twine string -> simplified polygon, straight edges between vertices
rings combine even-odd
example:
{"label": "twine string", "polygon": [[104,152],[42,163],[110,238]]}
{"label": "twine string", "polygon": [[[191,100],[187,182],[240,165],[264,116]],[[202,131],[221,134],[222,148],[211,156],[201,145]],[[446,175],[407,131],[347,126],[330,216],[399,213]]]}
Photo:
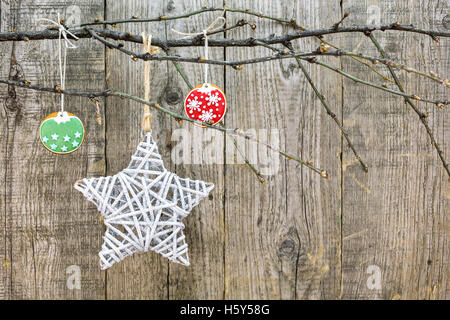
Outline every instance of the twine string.
{"label": "twine string", "polygon": [[[150,98],[150,61],[145,61],[144,76],[144,99],[149,102]],[[152,117],[150,112],[150,108],[148,105],[144,105],[144,115],[142,121],[142,128],[144,132],[149,132],[151,129],[151,123]],[[142,33],[143,43],[145,53],[150,53],[150,55],[152,51],[151,44],[152,40],[152,36],[150,35],[147,36],[145,32]]]}
{"label": "twine string", "polygon": [[[220,31],[224,25],[225,25],[226,21],[225,17],[221,16],[219,16],[205,29],[202,30],[202,32],[192,33],[186,33],[178,31],[174,29],[170,29],[174,32],[180,35],[181,35],[185,36],[181,39],[193,38],[196,37],[200,35],[203,35],[204,39],[205,47],[204,45],[205,55],[205,59],[207,60],[209,59],[208,38],[207,33],[212,32]],[[206,62],[204,65],[204,85],[208,85],[208,70],[209,66]],[[219,23],[220,25],[216,27]]]}
{"label": "twine string", "polygon": [[[38,21],[38,26],[42,20],[53,24],[58,27],[59,32],[58,43],[59,72],[60,74],[60,84],[61,90],[64,90],[65,86],[66,67],[67,55],[67,48],[78,48],[68,39],[67,34],[68,34],[76,40],[80,39],[68,30],[66,28],[61,22],[59,12],[57,15],[58,21],[54,21],[46,18],[40,18]],[[61,108],[60,113],[63,114],[64,110],[64,95],[62,92],[61,97]],[[64,50],[64,56],[62,59],[62,38],[64,38],[65,45]]]}

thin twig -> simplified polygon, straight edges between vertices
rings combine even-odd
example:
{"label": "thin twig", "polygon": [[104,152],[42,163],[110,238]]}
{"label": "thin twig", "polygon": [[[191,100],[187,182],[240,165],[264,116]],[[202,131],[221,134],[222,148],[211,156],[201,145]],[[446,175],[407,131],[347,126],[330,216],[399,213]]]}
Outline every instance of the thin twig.
{"label": "thin twig", "polygon": [[52,93],[79,96],[83,96],[91,99],[97,97],[105,97],[114,96],[129,99],[149,106],[159,111],[161,111],[173,117],[178,120],[182,120],[198,124],[202,126],[221,131],[233,136],[241,136],[248,140],[257,142],[264,145],[268,148],[273,150],[286,157],[294,160],[316,172],[325,178],[324,174],[324,170],[315,167],[309,163],[293,155],[291,155],[255,138],[250,134],[238,128],[233,129],[220,126],[214,125],[184,116],[165,108],[156,103],[148,101],[133,95],[119,91],[109,90],[95,91],[91,92],[85,91],[80,91],[65,89],[64,90],[57,86],[53,88],[39,86],[31,84],[30,82],[26,80],[18,81],[0,78],[0,83],[40,91]]}
{"label": "thin twig", "polygon": [[[254,165],[250,163],[243,151],[241,151],[237,144],[237,141],[235,137],[232,137],[234,142],[235,149],[240,153],[243,158],[245,163],[255,174],[260,182],[262,183],[265,181],[260,172]],[[184,71],[179,65],[177,62],[172,61],[177,71],[180,75],[188,87],[189,91],[193,89],[193,87]],[[166,51],[167,55],[168,54],[170,52]]]}
{"label": "thin twig", "polygon": [[342,56],[357,57],[370,61],[374,64],[380,63],[393,68],[399,69],[422,76],[428,78],[445,86],[450,88],[450,82],[446,79],[442,79],[436,74],[426,73],[400,63],[396,62],[391,59],[383,57],[375,57],[359,53],[341,50],[334,51],[322,53],[322,55]]}
{"label": "thin twig", "polygon": [[[437,105],[444,104],[442,105],[450,104],[450,101],[446,100],[435,100],[427,98],[420,98],[419,96],[412,94],[408,94],[387,88],[365,80],[360,79],[347,73],[344,71],[329,65],[316,59],[306,58],[308,57],[320,55],[333,55],[335,56],[344,55],[345,51],[338,50],[334,52],[328,52],[324,53],[316,51],[295,53],[279,54],[257,58],[242,60],[231,61],[206,59],[202,58],[189,58],[176,56],[162,55],[154,55],[147,53],[139,54],[125,48],[120,44],[114,43],[107,40],[98,35],[94,30],[86,27],[87,30],[93,37],[101,42],[109,48],[114,48],[130,56],[134,59],[149,60],[162,60],[197,63],[204,63],[230,66],[235,68],[242,65],[251,64],[270,61],[280,59],[293,58],[297,57],[312,63],[316,63],[353,80],[393,94]],[[265,46],[269,46],[267,43]]]}
{"label": "thin twig", "polygon": [[[330,34],[347,33],[367,33],[375,31],[401,31],[417,33],[427,35],[436,39],[436,37],[450,37],[450,32],[442,31],[426,30],[414,27],[410,25],[399,25],[395,23],[393,24],[373,25],[353,26],[312,30],[297,31],[278,36],[271,36],[255,39],[268,44],[279,44],[301,38],[314,37]],[[28,41],[33,40],[56,39],[60,36],[58,30],[47,29],[42,31],[6,32],[0,33],[0,41]],[[173,47],[204,46],[204,41],[196,38],[172,40],[166,40],[156,37],[152,38],[152,45],[164,48]],[[255,38],[249,38],[245,39],[208,39],[208,45],[212,47],[249,47],[257,45],[254,42]],[[121,32],[105,29],[92,29],[102,37],[139,43],[143,43],[141,35],[134,35],[128,32]],[[79,38],[90,38],[91,34],[84,29],[74,29],[68,30]]]}
{"label": "thin twig", "polygon": [[[407,103],[414,111],[419,117],[420,120],[424,126],[431,140],[431,144],[434,146],[443,165],[449,177],[450,177],[450,173],[449,166],[444,157],[444,155],[431,130],[426,120],[426,115],[419,110],[415,105],[409,98],[404,98]],[[376,47],[382,56],[387,58],[388,56],[384,50],[373,35],[369,33],[369,37]],[[402,92],[404,89],[396,74],[391,66],[387,65],[388,68],[398,87]]]}
{"label": "thin twig", "polygon": [[[151,18],[140,18],[136,17],[128,19],[106,20],[99,20],[92,22],[86,22],[81,24],[81,26],[98,25],[113,25],[125,23],[155,22],[169,20],[174,20],[188,18],[192,16],[207,12],[224,11],[224,8],[204,7],[199,10],[184,14],[175,16],[162,16]],[[293,19],[289,20],[274,17],[261,13],[254,12],[249,9],[226,8],[225,11],[228,12],[240,13],[258,17],[261,18],[279,22],[280,23],[289,24],[293,24]]]}
{"label": "thin twig", "polygon": [[[190,82],[187,76],[184,71],[179,65],[176,61],[172,61],[173,64],[180,75],[184,81],[186,85],[187,85],[189,90],[191,90],[193,89],[193,85]],[[170,49],[166,49],[168,50],[164,50],[166,54],[166,55],[170,55]]]}
{"label": "thin twig", "polygon": [[245,164],[252,170],[257,177],[260,183],[264,183],[265,181],[264,177],[263,177],[258,169],[252,164],[250,162],[246,157],[242,150],[239,147],[235,138],[233,138],[233,142],[236,149],[237,150],[244,160]]}
{"label": "thin twig", "polygon": [[[358,58],[353,56],[350,56],[350,58],[357,62],[362,64],[369,68],[372,71],[382,78],[386,81],[394,83],[394,81],[381,73],[377,70],[369,63]],[[317,37],[321,42],[322,43],[334,48],[338,50],[342,50],[341,48],[327,41],[321,37]]]}
{"label": "thin twig", "polygon": [[392,94],[415,100],[433,104],[438,105],[445,105],[450,104],[450,100],[442,100],[436,99],[422,98],[416,95],[412,94],[408,94],[403,92],[390,89],[376,84],[369,81],[363,80],[344,71],[336,67],[330,65],[326,63],[315,58],[300,58],[311,63],[315,63],[340,74],[345,77],[346,77],[356,82],[369,86],[374,87],[374,88],[388,92]]}
{"label": "thin twig", "polygon": [[[328,29],[316,30],[309,31],[298,25],[296,22],[295,18],[289,20],[270,16],[262,13],[254,12],[249,9],[226,8],[226,12],[232,12],[250,15],[274,21],[285,24],[288,24],[303,30],[296,33],[291,34],[292,37],[294,34],[306,36],[318,36],[331,33],[350,32],[371,32],[377,30],[383,31],[390,30],[397,30],[418,33],[427,35],[435,39],[440,36],[443,37],[450,37],[450,32],[429,30],[417,28],[411,25],[402,25],[397,22],[389,24],[383,24],[377,25],[342,27],[332,27]],[[92,22],[86,22],[81,24],[80,26],[98,25],[112,25],[124,23],[156,22],[170,20],[182,19],[206,12],[217,11],[224,11],[224,8],[205,7],[198,10],[176,16],[161,16],[150,18],[143,18],[133,17],[128,19],[106,20],[99,20]],[[294,39],[286,39],[283,41],[289,41]],[[277,43],[282,43],[282,41]]]}
{"label": "thin twig", "polygon": [[333,26],[334,29],[337,29],[342,22],[349,16],[349,12],[345,12],[341,19],[336,23]]}

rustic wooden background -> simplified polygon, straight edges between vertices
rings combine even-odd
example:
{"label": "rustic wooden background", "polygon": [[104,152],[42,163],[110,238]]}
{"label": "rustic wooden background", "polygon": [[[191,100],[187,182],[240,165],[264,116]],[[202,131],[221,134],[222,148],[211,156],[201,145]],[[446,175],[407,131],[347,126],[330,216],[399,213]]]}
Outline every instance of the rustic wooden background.
{"label": "rustic wooden background", "polygon": [[[142,105],[114,97],[102,102],[104,126],[95,124],[95,105],[86,98],[67,97],[67,108],[81,117],[87,128],[87,138],[81,150],[66,156],[54,156],[40,146],[37,132],[42,118],[58,109],[59,97],[55,95],[0,85],[0,194],[0,299],[374,299],[450,299],[449,253],[449,221],[450,182],[416,115],[399,98],[343,79],[332,72],[307,65],[312,77],[350,133],[356,147],[369,167],[369,173],[364,173],[343,140],[335,124],[326,114],[302,74],[291,59],[247,66],[241,71],[217,66],[211,67],[212,80],[226,91],[230,105],[224,124],[230,127],[279,130],[280,148],[309,159],[329,171],[332,178],[325,180],[294,162],[279,157],[279,171],[260,184],[248,167],[241,164],[182,164],[171,154],[174,129],[183,128],[194,134],[201,134],[188,124],[180,124],[162,113],[153,113],[153,131],[168,168],[178,174],[213,182],[216,186],[210,199],[206,199],[185,220],[191,263],[189,268],[171,263],[154,252],[135,255],[104,272],[99,269],[97,253],[102,243],[103,227],[97,210],[72,187],[78,178],[113,174],[125,167],[138,142]],[[247,8],[286,18],[296,17],[299,23],[310,28],[328,27],[338,20],[346,10],[352,13],[344,24],[388,23],[398,21],[437,30],[450,29],[449,1],[333,0],[248,1],[231,0],[227,7]],[[0,0],[0,31],[37,29],[36,20],[43,17],[56,19],[57,12],[67,17],[69,25],[100,18],[127,18],[133,15],[144,16],[174,15],[200,8],[206,2],[199,0],[170,1],[118,0]],[[128,56],[105,48],[92,39],[78,41],[78,49],[69,51],[67,87],[94,91],[107,87],[143,96],[142,71],[144,62],[132,62]],[[22,79],[50,87],[60,82],[57,70],[57,41],[41,41],[0,43],[0,77]],[[422,70],[432,70],[448,78],[450,45],[446,38],[437,43],[425,36],[396,32],[375,33],[392,57]],[[177,111],[182,111],[182,99],[189,90],[170,62],[152,62],[151,98]],[[194,31],[210,23],[218,13],[207,13],[187,19],[158,23],[119,25],[118,29],[139,33],[144,30],[160,37],[177,38],[170,30]],[[421,103],[422,110],[431,112],[430,125],[450,161],[450,113]],[[258,29],[240,28],[228,33],[228,37],[238,38],[287,32],[289,27],[246,16]],[[429,81],[400,72],[408,91],[431,97],[445,97],[444,89]],[[325,38],[344,48],[378,55],[370,41],[358,33]],[[268,48],[213,48],[210,55],[222,59],[241,59],[269,54]],[[328,59],[363,78],[379,82],[378,78],[366,68],[348,59]],[[202,66],[182,63],[193,85],[202,81]],[[81,289],[68,285],[67,281],[77,267],[81,268]],[[202,48],[181,48],[173,51],[184,55],[201,56]],[[318,47],[315,39],[296,41],[295,47],[305,49]],[[225,151],[233,141],[221,135],[217,142]],[[366,285],[378,274],[381,278],[381,287]],[[229,23],[244,17],[239,14],[227,13]],[[222,6],[222,0],[214,0],[207,5]],[[137,51],[140,46],[127,44]]]}

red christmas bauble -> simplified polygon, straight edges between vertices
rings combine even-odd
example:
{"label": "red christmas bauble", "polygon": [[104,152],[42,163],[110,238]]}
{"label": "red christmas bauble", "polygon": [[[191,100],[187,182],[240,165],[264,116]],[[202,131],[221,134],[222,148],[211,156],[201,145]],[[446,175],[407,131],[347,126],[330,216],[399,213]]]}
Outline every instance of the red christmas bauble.
{"label": "red christmas bauble", "polygon": [[186,114],[189,118],[212,124],[216,124],[222,119],[226,112],[227,101],[225,95],[221,89],[215,85],[207,83],[199,85],[192,89],[186,97],[184,104]]}

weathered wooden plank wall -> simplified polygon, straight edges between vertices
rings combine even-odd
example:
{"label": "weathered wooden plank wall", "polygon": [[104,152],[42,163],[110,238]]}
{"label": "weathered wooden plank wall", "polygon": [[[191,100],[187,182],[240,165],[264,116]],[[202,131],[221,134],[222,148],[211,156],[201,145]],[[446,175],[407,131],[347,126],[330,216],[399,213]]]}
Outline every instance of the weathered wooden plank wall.
{"label": "weathered wooden plank wall", "polygon": [[[59,96],[0,85],[0,139],[1,143],[0,176],[0,299],[223,299],[335,299],[339,298],[426,299],[450,298],[449,265],[449,223],[450,182],[417,117],[400,99],[342,79],[332,72],[306,65],[318,87],[349,131],[357,148],[369,166],[369,174],[363,172],[293,61],[282,61],[247,66],[241,71],[216,66],[210,67],[211,81],[225,89],[230,103],[225,122],[226,126],[252,129],[262,138],[327,169],[332,178],[324,180],[294,162],[279,157],[262,148],[243,144],[240,148],[258,151],[258,164],[267,174],[265,184],[260,184],[233,148],[233,139],[174,120],[166,115],[153,112],[153,133],[168,168],[178,174],[213,182],[216,186],[211,197],[205,200],[185,220],[191,263],[189,268],[171,263],[156,253],[135,254],[105,272],[99,271],[97,255],[104,230],[97,210],[71,187],[78,178],[116,173],[126,166],[139,138],[142,105],[112,97],[102,101],[104,126],[95,124],[95,104],[84,98],[66,97],[70,110],[81,117],[87,128],[86,144],[76,153],[66,156],[52,156],[39,145],[37,131],[42,118],[58,109]],[[345,23],[361,24],[398,21],[435,29],[448,29],[449,2],[368,0],[364,1],[259,1],[227,0],[228,7],[251,8],[274,16],[295,17],[300,24],[313,28],[329,26],[340,18],[345,10],[352,13]],[[1,0],[0,31],[34,29],[40,17],[55,19],[57,11],[73,24],[99,17],[108,19],[141,16],[174,15],[199,8],[205,3],[199,0],[179,1],[38,0],[30,1]],[[77,49],[69,50],[67,87],[94,90],[108,87],[143,96],[142,61],[134,62],[119,52],[107,49],[92,40],[80,40]],[[23,79],[49,86],[58,83],[56,41],[34,41],[25,43],[0,43],[0,77]],[[446,78],[449,68],[449,42],[445,38],[438,44],[423,36],[392,32],[375,34],[391,56],[419,69],[440,72]],[[151,62],[151,98],[172,109],[182,113],[182,102],[188,88],[170,62]],[[185,20],[117,26],[136,34],[143,31],[167,38],[176,38],[170,30],[195,31],[210,23],[219,13],[207,13]],[[450,129],[448,112],[420,104],[421,109],[431,112],[429,120],[434,133],[448,157]],[[286,32],[289,28],[253,17],[244,17],[257,23],[257,29],[241,28],[228,32],[227,37],[236,38]],[[219,59],[243,59],[269,53],[268,48],[212,48],[209,55]],[[444,97],[444,89],[409,74],[399,73],[408,91]],[[369,39],[357,34],[333,37],[334,44],[378,56]],[[361,77],[378,81],[367,69],[347,59],[327,61]],[[200,65],[181,64],[193,85],[202,82],[203,69]],[[174,53],[201,57],[202,48],[178,48]],[[295,42],[296,49],[313,49],[319,41],[310,39]],[[229,24],[242,18],[240,14],[226,13]],[[214,0],[207,5],[223,6],[223,0]],[[190,147],[190,152],[179,152],[182,144]],[[79,288],[75,280],[79,270],[81,282]],[[374,284],[379,271],[381,287]],[[140,45],[128,45],[139,52]]]}

